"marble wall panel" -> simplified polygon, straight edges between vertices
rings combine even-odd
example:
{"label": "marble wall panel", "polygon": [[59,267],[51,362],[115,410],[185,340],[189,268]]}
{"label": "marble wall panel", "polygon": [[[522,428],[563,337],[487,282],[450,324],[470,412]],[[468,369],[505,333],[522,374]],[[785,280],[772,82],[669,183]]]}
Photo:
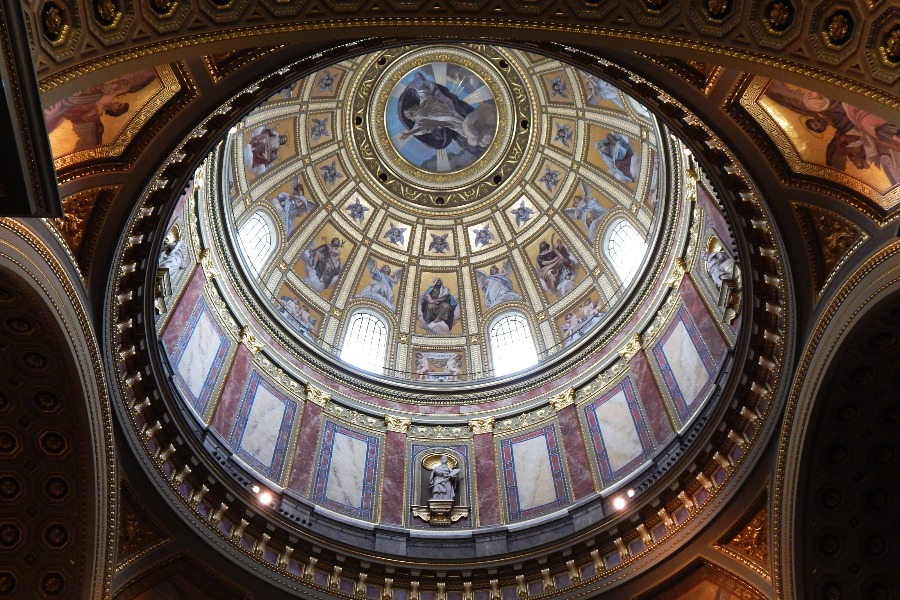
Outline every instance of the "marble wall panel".
{"label": "marble wall panel", "polygon": [[502,480],[504,484],[507,508],[508,521],[516,521],[535,517],[561,508],[569,503],[569,494],[564,473],[562,452],[558,443],[558,433],[553,425],[548,425],[536,430],[500,440],[500,453],[502,464]]}
{"label": "marble wall panel", "polygon": [[493,434],[489,433],[473,435],[473,443],[475,458],[476,495],[478,510],[478,526],[486,526],[500,523],[500,504]]}
{"label": "marble wall panel", "polygon": [[408,512],[408,508],[404,505],[404,475],[407,471],[406,456],[406,435],[395,431],[387,431],[385,439],[385,461],[381,497],[381,522],[399,525],[403,524],[403,515]]}
{"label": "marble wall panel", "polygon": [[380,446],[380,438],[350,429],[327,420],[323,431],[320,454],[315,477],[313,500],[318,504],[337,512],[361,519],[374,520],[375,492],[377,483]]}
{"label": "marble wall panel", "polygon": [[261,475],[277,483],[281,481],[298,407],[297,402],[279,391],[257,372],[253,372],[249,378],[230,440],[233,451]]}
{"label": "marble wall panel", "polygon": [[629,363],[630,377],[645,415],[647,424],[656,448],[665,444],[675,433],[667,410],[664,401],[652,372],[645,353],[639,351]]}
{"label": "marble wall panel", "polygon": [[562,408],[557,414],[572,490],[573,500],[578,500],[586,496],[594,491],[594,480],[592,476],[592,471],[580,425],[577,408],[573,405]]}
{"label": "marble wall panel", "polygon": [[[721,364],[722,360],[729,348],[728,343],[716,323],[718,317],[711,312],[701,297],[700,291],[691,277],[684,277],[679,289],[685,307],[696,325],[702,339],[716,364]],[[736,331],[733,322],[732,329]]]}
{"label": "marble wall panel", "polygon": [[647,460],[653,448],[647,425],[630,378],[627,378],[611,390],[583,407],[586,424],[603,484],[609,485],[625,476]]}
{"label": "marble wall panel", "polygon": [[683,305],[652,351],[657,366],[663,378],[663,382],[670,395],[681,420],[686,422],[699,406],[696,401],[706,395],[713,383],[712,379],[716,370],[716,366],[708,348],[692,318]]}
{"label": "marble wall panel", "polygon": [[176,344],[201,296],[207,280],[200,269],[195,269],[179,300],[172,309],[168,320],[163,326],[160,337],[167,351],[171,357],[171,350]]}
{"label": "marble wall panel", "polygon": [[288,483],[288,488],[305,496],[310,496],[309,488],[312,477],[314,458],[322,428],[322,407],[312,402],[304,402],[299,433]]}
{"label": "marble wall panel", "polygon": [[208,308],[205,298],[200,296],[194,305],[187,320],[176,339],[167,349],[173,372],[173,378],[178,389],[189,405],[202,417],[210,400],[214,388],[232,343],[224,334]]}
{"label": "marble wall panel", "polygon": [[229,437],[235,422],[240,404],[250,373],[253,358],[253,354],[244,345],[239,345],[229,369],[227,376],[210,422],[211,427],[219,433],[225,440]]}

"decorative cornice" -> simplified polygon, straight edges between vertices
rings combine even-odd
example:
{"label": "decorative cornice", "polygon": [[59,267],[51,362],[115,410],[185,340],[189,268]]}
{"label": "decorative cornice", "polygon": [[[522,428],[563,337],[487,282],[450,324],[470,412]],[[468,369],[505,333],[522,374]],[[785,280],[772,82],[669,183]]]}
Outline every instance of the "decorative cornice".
{"label": "decorative cornice", "polygon": [[252,354],[255,354],[264,348],[264,344],[258,340],[256,336],[252,332],[249,326],[245,326],[240,329],[239,336],[239,342],[245,345]]}

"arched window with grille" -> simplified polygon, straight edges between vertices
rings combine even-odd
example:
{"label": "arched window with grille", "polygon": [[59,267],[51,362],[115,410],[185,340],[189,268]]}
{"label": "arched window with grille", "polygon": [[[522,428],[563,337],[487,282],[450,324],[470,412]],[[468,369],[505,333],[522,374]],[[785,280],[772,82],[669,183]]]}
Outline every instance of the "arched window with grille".
{"label": "arched window with grille", "polygon": [[349,364],[372,373],[379,374],[384,373],[388,339],[388,326],[382,317],[372,312],[366,311],[359,311],[352,314],[349,318],[340,353],[340,359]]}
{"label": "arched window with grille", "polygon": [[494,376],[503,376],[520,371],[537,364],[538,358],[535,343],[528,321],[523,314],[515,312],[501,314],[488,328],[488,336]]}
{"label": "arched window with grille", "polygon": [[605,249],[609,260],[623,286],[627,286],[633,278],[641,264],[647,249],[646,242],[629,221],[623,218],[619,218],[611,223],[605,239]]}
{"label": "arched window with grille", "polygon": [[273,232],[274,228],[268,216],[262,211],[255,211],[239,229],[238,234],[239,243],[244,256],[252,270],[259,274],[274,249],[275,243]]}

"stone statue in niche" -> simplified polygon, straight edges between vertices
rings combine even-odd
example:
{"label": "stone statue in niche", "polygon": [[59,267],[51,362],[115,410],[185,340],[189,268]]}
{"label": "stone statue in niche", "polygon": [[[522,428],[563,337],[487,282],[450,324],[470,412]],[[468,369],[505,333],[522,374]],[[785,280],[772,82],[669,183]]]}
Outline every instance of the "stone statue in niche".
{"label": "stone statue in niche", "polygon": [[173,280],[177,280],[180,271],[187,267],[188,251],[186,241],[182,237],[180,227],[176,224],[169,231],[163,241],[163,247],[159,256],[156,277],[156,297],[155,302],[157,314],[167,311],[167,300],[173,295]]}
{"label": "stone statue in niche", "polygon": [[718,305],[725,310],[725,320],[730,323],[739,313],[741,298],[741,271],[735,260],[728,252],[717,237],[713,235],[708,239],[705,252],[700,255],[705,263],[706,270],[713,284],[719,292]]}
{"label": "stone statue in niche", "polygon": [[458,457],[448,453],[435,451],[426,454],[422,460],[421,483],[420,489],[425,504],[411,506],[413,515],[435,526],[446,526],[468,516],[469,507],[460,505],[457,501],[461,470]]}
{"label": "stone statue in niche", "polygon": [[448,456],[444,453],[440,458],[440,462],[432,469],[430,478],[431,500],[453,500],[455,497],[455,486],[460,470],[459,468],[454,469],[450,467]]}

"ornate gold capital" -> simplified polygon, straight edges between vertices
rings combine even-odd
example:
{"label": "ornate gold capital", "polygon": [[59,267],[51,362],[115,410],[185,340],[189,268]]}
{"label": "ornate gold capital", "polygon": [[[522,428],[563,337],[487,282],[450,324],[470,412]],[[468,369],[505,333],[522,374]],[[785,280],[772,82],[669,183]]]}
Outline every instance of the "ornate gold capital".
{"label": "ornate gold capital", "polygon": [[573,387],[569,387],[568,389],[549,398],[550,405],[557,411],[574,404],[575,400],[575,391]]}
{"label": "ornate gold capital", "polygon": [[307,384],[306,389],[306,394],[307,400],[324,408],[331,399],[331,395],[322,390],[315,387],[311,384]]}
{"label": "ornate gold capital", "polygon": [[678,288],[686,271],[686,266],[685,261],[681,258],[677,258],[674,263],[673,268],[668,280],[668,285],[674,288]]}
{"label": "ornate gold capital", "polygon": [[219,275],[213,263],[212,256],[210,248],[203,248],[199,255],[199,262],[202,267],[208,280],[214,279]]}
{"label": "ornate gold capital", "polygon": [[625,345],[619,352],[620,357],[627,362],[631,360],[642,348],[642,339],[640,334],[636,333]]}
{"label": "ornate gold capital", "polygon": [[245,345],[251,353],[256,354],[265,346],[253,334],[248,326],[245,326],[241,328],[239,335],[239,342]]}
{"label": "ornate gold capital", "polygon": [[386,429],[389,431],[406,434],[411,425],[411,419],[407,418],[393,416],[386,413],[384,417]]}
{"label": "ornate gold capital", "polygon": [[475,434],[492,433],[496,417],[490,416],[482,418],[469,420],[468,423],[470,430]]}

